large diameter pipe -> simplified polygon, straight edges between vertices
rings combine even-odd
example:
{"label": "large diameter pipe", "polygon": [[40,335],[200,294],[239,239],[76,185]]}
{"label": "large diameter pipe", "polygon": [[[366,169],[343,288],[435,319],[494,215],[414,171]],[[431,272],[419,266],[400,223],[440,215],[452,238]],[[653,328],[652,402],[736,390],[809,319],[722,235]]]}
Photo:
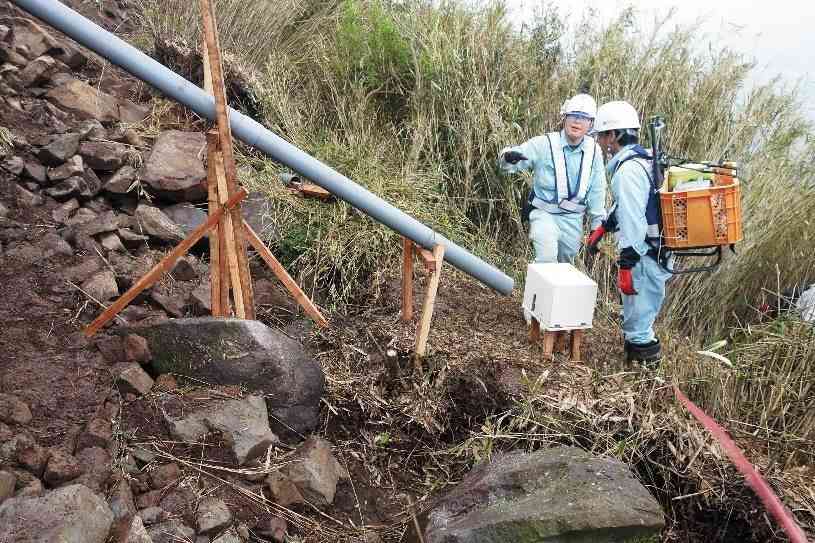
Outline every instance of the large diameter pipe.
{"label": "large diameter pipe", "polygon": [[[430,250],[439,243],[445,246],[444,259],[454,266],[503,294],[510,294],[514,281],[508,276],[336,171],[281,138],[250,118],[230,108],[229,116],[233,135],[242,141],[311,180],[381,223]],[[56,0],[11,0],[14,4],[147,83],[211,121],[216,118],[213,97],[163,65]]]}

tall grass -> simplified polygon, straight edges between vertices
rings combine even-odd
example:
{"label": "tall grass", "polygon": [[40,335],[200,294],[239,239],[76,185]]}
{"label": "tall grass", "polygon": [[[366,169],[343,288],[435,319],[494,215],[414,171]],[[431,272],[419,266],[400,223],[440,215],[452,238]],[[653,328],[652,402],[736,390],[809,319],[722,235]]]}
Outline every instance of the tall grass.
{"label": "tall grass", "polygon": [[815,328],[794,318],[783,319],[743,329],[739,340],[721,363],[719,359],[697,360],[697,364],[676,365],[674,376],[687,387],[710,414],[722,421],[728,421],[735,431],[756,437],[754,442],[774,461],[784,467],[812,463],[815,459],[815,397],[812,393],[815,379]]}
{"label": "tall grass", "polygon": [[[222,46],[256,74],[256,94],[265,126],[460,244],[521,279],[530,252],[518,205],[528,187],[529,177],[505,177],[496,170],[496,156],[500,148],[557,128],[560,103],[580,89],[587,89],[601,102],[624,98],[636,106],[644,118],[660,113],[668,123],[666,147],[673,155],[698,160],[736,159],[741,167],[744,239],[715,272],[672,280],[661,320],[661,331],[674,346],[685,337],[694,348],[722,338],[730,339],[729,366],[696,356],[677,358],[666,365],[666,374],[689,388],[694,399],[732,429],[751,428],[764,438],[764,452],[786,466],[804,461],[799,450],[813,439],[811,388],[815,358],[811,328],[798,323],[753,326],[761,297],[783,289],[811,273],[815,238],[809,231],[815,214],[815,148],[811,124],[803,116],[796,90],[776,82],[748,89],[751,60],[700,35],[697,24],[676,27],[671,14],[646,26],[630,9],[608,22],[588,16],[574,24],[546,7],[519,28],[500,1],[473,6],[459,1],[319,0],[220,0],[217,4]],[[277,236],[270,242],[289,268],[330,303],[349,303],[378,290],[389,270],[397,270],[398,236],[342,202],[325,205],[296,198],[276,181],[282,166],[246,153],[258,174],[246,182],[271,195]],[[194,45],[199,39],[197,3],[178,0],[142,0],[143,32],[137,41],[149,50],[157,40],[176,39]],[[603,300],[615,304],[613,254],[588,266],[603,286]],[[620,446],[611,434],[598,438],[601,450]],[[642,443],[658,443],[657,435],[642,429]]]}
{"label": "tall grass", "polygon": [[[217,3],[223,47],[256,71],[257,94],[265,124],[275,132],[460,243],[521,278],[530,252],[517,206],[527,189],[528,178],[502,176],[495,167],[496,153],[502,147],[558,127],[559,104],[581,87],[590,90],[601,103],[613,99],[631,100],[645,118],[657,113],[668,122],[666,147],[674,155],[698,160],[737,159],[742,171],[744,239],[716,272],[672,280],[662,318],[663,328],[688,335],[696,345],[728,336],[732,327],[751,323],[764,294],[778,291],[809,273],[815,240],[807,231],[815,214],[811,125],[802,115],[795,90],[775,82],[749,90],[746,86],[752,63],[742,55],[709,42],[700,47],[699,23],[676,27],[670,14],[645,26],[630,9],[608,22],[589,17],[571,24],[547,8],[518,28],[500,1],[474,6],[455,1],[425,2],[289,0],[283,3],[221,1]],[[376,288],[400,251],[397,236],[342,203],[327,206],[296,200],[275,181],[280,165],[256,159],[258,174],[253,185],[274,195],[275,221],[280,237],[272,242],[293,270],[335,302],[349,301]],[[197,9],[193,2],[144,0],[145,42],[170,37],[198,41]],[[614,302],[612,254],[589,267],[604,286],[603,299]]]}
{"label": "tall grass", "polygon": [[[667,146],[673,154],[699,160],[727,158],[740,161],[744,175],[745,241],[718,273],[677,281],[665,310],[665,322],[695,336],[721,334],[737,315],[744,318],[763,290],[777,282],[776,264],[784,281],[796,278],[812,241],[799,242],[794,226],[807,218],[815,204],[799,175],[812,170],[810,158],[793,155],[791,142],[810,133],[793,92],[774,84],[755,89],[739,104],[752,63],[743,56],[710,43],[700,48],[698,25],[673,26],[669,14],[646,29],[629,9],[612,21],[599,23],[591,16],[572,26],[548,9],[518,29],[500,1],[475,7],[452,1],[438,3],[343,0],[339,2],[292,0],[282,3],[224,0],[216,4],[224,49],[255,69],[265,123],[279,134],[382,195],[404,195],[396,200],[407,210],[433,218],[455,240],[485,236],[481,251],[521,276],[529,251],[517,208],[529,179],[499,175],[494,164],[499,148],[557,128],[559,104],[579,88],[587,88],[599,100],[628,99],[646,116],[660,113],[668,121]],[[170,37],[195,44],[199,38],[197,6],[184,1],[143,1],[144,44]],[[335,292],[348,295],[381,265],[356,267],[337,274],[311,260],[321,251],[316,248],[300,258],[301,267],[323,274],[320,286],[342,277],[350,285],[332,285]],[[323,224],[342,246],[349,246],[357,234],[337,223]],[[369,262],[396,252],[371,244]],[[716,299],[714,311],[695,302]],[[323,222],[331,214],[344,221],[345,212],[318,215]]]}
{"label": "tall grass", "polygon": [[[239,58],[245,66],[263,66],[270,54],[282,51],[296,53],[299,47],[298,38],[318,31],[318,27],[330,18],[338,2],[318,0],[222,0],[213,2],[221,47],[224,53]],[[197,48],[201,38],[201,19],[198,2],[186,0],[139,0],[137,13],[140,23],[133,41],[147,49],[151,49],[158,40],[176,41]]]}

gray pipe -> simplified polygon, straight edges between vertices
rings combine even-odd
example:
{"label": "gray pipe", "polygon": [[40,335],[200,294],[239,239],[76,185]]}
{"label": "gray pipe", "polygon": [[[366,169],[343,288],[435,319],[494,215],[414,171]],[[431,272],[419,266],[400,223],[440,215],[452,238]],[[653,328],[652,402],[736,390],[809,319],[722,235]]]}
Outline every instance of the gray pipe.
{"label": "gray pipe", "polygon": [[[242,141],[311,180],[383,224],[428,249],[440,243],[446,246],[444,260],[503,294],[509,294],[513,287],[513,280],[501,271],[483,261],[321,162],[282,139],[258,123],[234,110],[230,110],[229,118],[233,134]],[[179,102],[185,105],[200,115],[211,120],[215,119],[214,98],[196,86],[132,46],[108,32],[56,0],[11,0],[16,5],[55,28]]]}

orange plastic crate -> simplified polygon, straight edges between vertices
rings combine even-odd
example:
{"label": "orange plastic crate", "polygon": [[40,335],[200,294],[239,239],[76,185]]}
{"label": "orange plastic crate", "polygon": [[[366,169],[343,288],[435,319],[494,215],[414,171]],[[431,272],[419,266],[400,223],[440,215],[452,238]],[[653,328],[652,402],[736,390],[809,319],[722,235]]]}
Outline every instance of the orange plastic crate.
{"label": "orange plastic crate", "polygon": [[740,188],[738,179],[733,178],[732,184],[705,189],[679,192],[659,192],[663,224],[663,246],[672,249],[688,249],[732,244],[742,239]]}

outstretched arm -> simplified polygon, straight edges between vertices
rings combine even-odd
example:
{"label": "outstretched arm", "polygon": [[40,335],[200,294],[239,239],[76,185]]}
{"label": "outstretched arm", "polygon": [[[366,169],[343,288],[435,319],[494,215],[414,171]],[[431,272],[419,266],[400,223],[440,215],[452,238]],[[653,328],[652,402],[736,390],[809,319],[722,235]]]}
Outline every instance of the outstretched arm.
{"label": "outstretched arm", "polygon": [[[499,167],[506,173],[517,173],[523,171],[529,171],[534,169],[536,161],[540,159],[544,152],[549,152],[548,143],[545,137],[538,136],[518,146],[508,147],[504,148],[499,154]],[[515,163],[514,158],[522,158]]]}

